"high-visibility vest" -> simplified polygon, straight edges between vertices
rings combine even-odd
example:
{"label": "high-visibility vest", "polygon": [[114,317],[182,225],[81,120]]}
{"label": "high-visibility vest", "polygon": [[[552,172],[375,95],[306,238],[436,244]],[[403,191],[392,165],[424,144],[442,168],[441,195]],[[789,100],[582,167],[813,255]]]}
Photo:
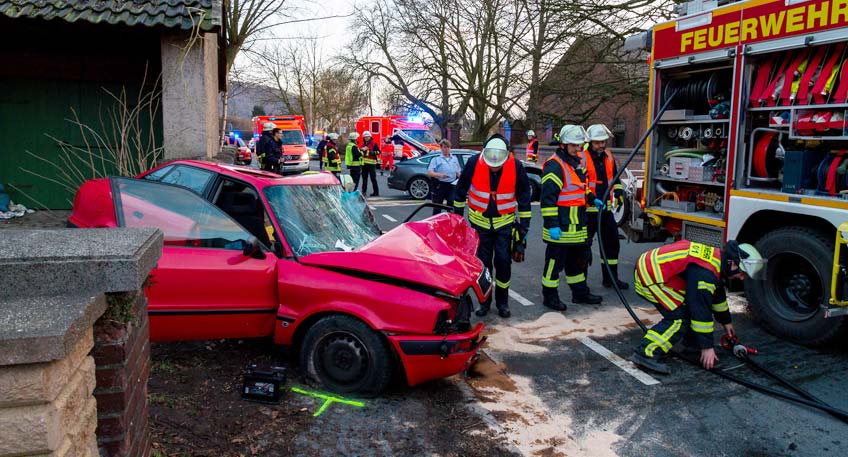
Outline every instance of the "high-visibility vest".
{"label": "high-visibility vest", "polygon": [[341,171],[341,167],[339,154],[335,144],[329,143],[325,148],[326,153],[327,163],[325,167],[327,171]]}
{"label": "high-visibility vest", "polygon": [[362,166],[362,157],[356,160],[353,160],[353,154],[352,149],[356,146],[354,141],[353,143],[352,141],[347,144],[346,148],[345,157],[345,164],[347,167],[356,166]]}
{"label": "high-visibility vest", "polygon": [[517,208],[516,189],[516,183],[517,175],[515,161],[511,152],[503,166],[498,186],[494,192],[491,188],[490,175],[490,169],[481,156],[477,161],[468,195],[468,205],[470,209],[484,214],[488,207],[490,198],[494,198],[497,206],[498,215],[503,215],[516,212]]}
{"label": "high-visibility vest", "polygon": [[705,268],[716,276],[716,281],[720,281],[721,261],[721,253],[720,249],[686,240],[682,240],[677,242],[648,251],[641,255],[636,264],[637,293],[644,296],[647,291],[661,304],[669,310],[674,310],[682,304],[685,298],[686,290],[686,281],[681,275],[690,264],[695,264]]}
{"label": "high-visibility vest", "polygon": [[[596,194],[597,184],[601,182],[598,178],[597,173],[591,153],[588,149],[584,149],[583,156],[587,172],[587,179],[590,184],[589,189]],[[605,150],[605,154],[604,159],[605,163],[606,179],[608,186],[612,187],[612,182],[614,177],[613,172],[615,165],[615,161],[610,150]],[[610,202],[614,202],[614,197],[613,192],[610,192],[609,199]]]}
{"label": "high-visibility vest", "polygon": [[361,149],[362,155],[362,165],[376,165],[379,157],[379,150],[374,150],[373,147],[374,143],[373,140],[370,142],[363,142],[363,145]]}
{"label": "high-visibility vest", "polygon": [[526,156],[528,160],[534,160],[532,161],[538,160],[538,157],[535,151],[534,146],[538,143],[538,139],[537,138],[533,138],[528,144],[526,150]]}
{"label": "high-visibility vest", "polygon": [[567,165],[554,153],[547,161],[554,160],[559,164],[563,171],[564,182],[557,200],[557,206],[566,207],[574,207],[585,206],[586,202],[586,184],[582,181],[577,173],[572,167]]}

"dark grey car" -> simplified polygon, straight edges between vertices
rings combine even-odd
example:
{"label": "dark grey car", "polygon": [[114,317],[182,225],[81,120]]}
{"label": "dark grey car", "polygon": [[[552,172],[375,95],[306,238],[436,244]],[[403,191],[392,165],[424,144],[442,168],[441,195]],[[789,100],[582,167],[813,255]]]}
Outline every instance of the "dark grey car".
{"label": "dark grey car", "polygon": [[[413,198],[421,200],[429,198],[432,186],[431,179],[427,175],[427,169],[431,160],[441,152],[435,151],[428,154],[396,163],[388,178],[388,187],[394,189],[405,191]],[[525,165],[533,192],[533,200],[538,200],[541,186],[541,169],[538,165],[526,164]],[[479,153],[478,151],[463,149],[452,149],[451,153],[458,157],[461,167],[464,167],[467,159],[472,156]]]}

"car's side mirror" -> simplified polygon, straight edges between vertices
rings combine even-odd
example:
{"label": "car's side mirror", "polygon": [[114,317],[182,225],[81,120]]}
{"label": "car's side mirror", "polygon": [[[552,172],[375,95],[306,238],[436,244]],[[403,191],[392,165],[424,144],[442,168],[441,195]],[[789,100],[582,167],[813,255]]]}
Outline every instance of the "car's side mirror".
{"label": "car's side mirror", "polygon": [[243,255],[246,257],[257,259],[266,259],[266,254],[262,250],[259,241],[255,238],[251,238],[250,242],[244,242]]}

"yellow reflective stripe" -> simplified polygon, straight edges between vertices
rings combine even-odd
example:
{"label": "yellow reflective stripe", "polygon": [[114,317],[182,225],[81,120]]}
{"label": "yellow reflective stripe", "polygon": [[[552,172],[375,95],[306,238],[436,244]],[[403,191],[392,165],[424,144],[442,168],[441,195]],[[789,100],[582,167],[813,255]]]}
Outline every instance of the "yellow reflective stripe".
{"label": "yellow reflective stripe", "polygon": [[556,288],[558,287],[559,283],[559,279],[555,280],[545,279],[547,278],[542,278],[542,283],[543,287]]}
{"label": "yellow reflective stripe", "polygon": [[542,283],[543,287],[551,287],[556,288],[559,284],[559,279],[554,280],[550,279],[552,275],[555,264],[555,259],[549,259],[548,265],[546,270],[542,278]]}
{"label": "yellow reflective stripe", "polygon": [[586,280],[585,275],[581,273],[575,276],[566,276],[566,283],[569,284],[574,284],[582,282]]}
{"label": "yellow reflective stripe", "polygon": [[657,257],[657,251],[652,251],[650,255],[650,259],[652,264],[654,276],[653,280],[657,283],[661,283],[665,281],[662,275]]}
{"label": "yellow reflective stripe", "polygon": [[712,311],[717,313],[729,311],[729,307],[727,302],[726,300],[719,303],[715,303],[711,305],[711,307]]}
{"label": "yellow reflective stripe", "polygon": [[465,208],[466,206],[466,201],[454,201],[454,207],[459,208]]}
{"label": "yellow reflective stripe", "polygon": [[595,213],[599,212],[598,208],[593,205],[587,205],[587,212],[594,213]]}
{"label": "yellow reflective stripe", "polygon": [[604,259],[602,259],[600,260],[601,264],[618,265],[619,262],[618,259],[607,259],[605,263]]}
{"label": "yellow reflective stripe", "polygon": [[585,227],[580,230],[563,232],[559,240],[555,240],[550,237],[548,228],[543,228],[542,239],[551,243],[558,244],[577,244],[585,242],[587,237],[587,230]]}
{"label": "yellow reflective stripe", "polygon": [[680,251],[673,251],[659,255],[657,256],[658,262],[663,263],[684,258],[688,256],[689,252],[685,250]]}
{"label": "yellow reflective stripe", "polygon": [[654,357],[654,352],[657,347],[662,347],[662,343],[660,339],[658,334],[652,330],[650,330],[645,334],[645,338],[651,341],[645,349],[645,354],[650,357]]}
{"label": "yellow reflective stripe", "polygon": [[521,218],[531,218],[532,214],[532,211],[519,211],[517,215]]}
{"label": "yellow reflective stripe", "polygon": [[701,290],[705,290],[709,292],[710,294],[714,294],[716,289],[716,285],[705,281],[698,281],[698,289]]}
{"label": "yellow reflective stripe", "polygon": [[496,280],[496,286],[502,288],[508,288],[510,285],[510,281],[502,282],[498,280]]}
{"label": "yellow reflective stripe", "polygon": [[613,190],[622,190],[623,188],[622,184],[614,184],[612,187]]}
{"label": "yellow reflective stripe", "polygon": [[648,288],[658,301],[661,304],[670,310],[673,310],[677,308],[677,303],[668,296],[666,294],[664,289],[658,285],[654,284],[647,286]]}
{"label": "yellow reflective stripe", "polygon": [[690,325],[692,330],[699,333],[713,333],[714,325],[712,321],[701,321],[691,320]]}
{"label": "yellow reflective stripe", "polygon": [[559,188],[563,188],[563,183],[562,181],[556,174],[552,173],[548,173],[543,176],[541,182],[543,186],[545,182],[549,180],[554,182]]}
{"label": "yellow reflective stripe", "polygon": [[570,207],[569,210],[569,215],[570,223],[576,227],[579,223],[579,216],[578,207]]}
{"label": "yellow reflective stripe", "polygon": [[541,210],[541,215],[544,217],[557,216],[558,214],[558,207],[554,206],[555,207],[542,207]]}

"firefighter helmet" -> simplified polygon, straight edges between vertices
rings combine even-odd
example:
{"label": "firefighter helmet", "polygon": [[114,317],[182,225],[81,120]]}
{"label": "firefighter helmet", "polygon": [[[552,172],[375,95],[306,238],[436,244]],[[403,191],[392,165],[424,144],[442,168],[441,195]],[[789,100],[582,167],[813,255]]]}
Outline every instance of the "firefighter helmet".
{"label": "firefighter helmet", "polygon": [[610,130],[603,124],[595,124],[588,127],[587,132],[588,137],[589,141],[606,141],[610,138],[611,134]]}
{"label": "firefighter helmet", "polygon": [[339,134],[334,132],[328,135],[328,138],[333,141],[337,140],[339,138]]}
{"label": "firefighter helmet", "polygon": [[534,131],[532,130],[527,130],[526,135],[527,136],[533,138],[531,137],[536,137],[536,135]]}
{"label": "firefighter helmet", "polygon": [[560,138],[559,141],[563,144],[569,144],[583,146],[588,140],[586,132],[582,126],[570,124],[562,127],[559,134]]}
{"label": "firefighter helmet", "polygon": [[484,144],[481,156],[485,163],[490,167],[500,167],[505,163],[509,155],[508,147],[504,138],[497,135],[491,138]]}
{"label": "firefighter helmet", "polygon": [[276,126],[273,122],[267,122],[263,124],[263,132],[272,130],[277,127]]}
{"label": "firefighter helmet", "polygon": [[756,248],[750,244],[744,243],[739,243],[735,240],[729,240],[722,251],[723,260],[728,263],[731,261],[737,263],[738,269],[729,270],[726,263],[723,269],[728,268],[727,276],[732,276],[740,271],[746,273],[748,277],[758,279],[758,274],[763,268],[767,261],[762,256]]}
{"label": "firefighter helmet", "polygon": [[351,132],[349,135],[349,139],[352,140],[357,140],[359,136],[360,135],[356,132]]}
{"label": "firefighter helmet", "polygon": [[372,137],[372,133],[369,131],[367,130],[363,132],[362,135],[363,138],[370,138]]}

